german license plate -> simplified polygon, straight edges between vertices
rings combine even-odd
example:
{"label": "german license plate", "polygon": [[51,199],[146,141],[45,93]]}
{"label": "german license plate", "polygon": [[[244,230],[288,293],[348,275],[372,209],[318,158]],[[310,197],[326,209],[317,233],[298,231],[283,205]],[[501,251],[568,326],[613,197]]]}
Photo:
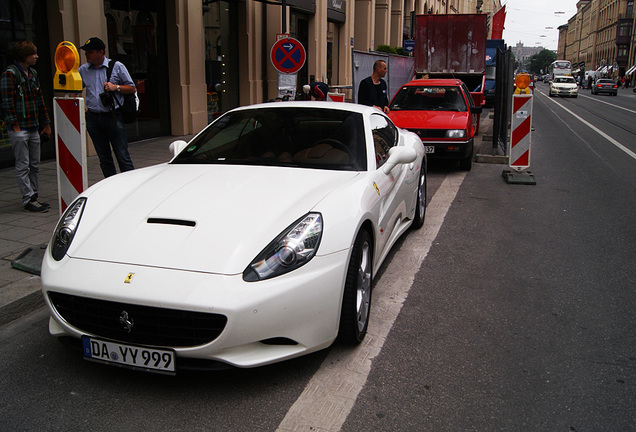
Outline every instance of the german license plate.
{"label": "german license plate", "polygon": [[425,146],[425,153],[434,153],[435,151],[435,147],[433,146]]}
{"label": "german license plate", "polygon": [[175,353],[173,350],[161,349],[117,343],[118,342],[107,341],[87,336],[82,336],[83,351],[84,359],[153,372],[175,374]]}

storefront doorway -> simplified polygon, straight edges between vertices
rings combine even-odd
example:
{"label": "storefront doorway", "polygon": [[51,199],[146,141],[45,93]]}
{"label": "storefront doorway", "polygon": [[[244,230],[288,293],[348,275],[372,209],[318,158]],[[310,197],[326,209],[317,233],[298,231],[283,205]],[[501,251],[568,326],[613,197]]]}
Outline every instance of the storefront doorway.
{"label": "storefront doorway", "polygon": [[107,46],[107,56],[125,64],[137,86],[140,103],[138,120],[131,124],[125,125],[129,141],[136,141],[170,134],[170,114],[168,89],[168,76],[166,38],[166,0],[104,0],[104,10],[106,18],[108,35]]}
{"label": "storefront doorway", "polygon": [[[49,50],[49,43],[46,4],[46,0],[0,0],[0,55],[2,71],[7,66],[13,62],[11,51],[14,42],[18,40],[28,40],[33,42],[38,49],[38,61],[35,67],[37,71],[48,112],[52,123],[53,78],[51,72],[51,54]],[[4,120],[0,118],[0,168],[13,166],[14,162],[13,152],[8,137]],[[55,156],[54,140],[50,140],[41,144],[42,159],[49,159]]]}

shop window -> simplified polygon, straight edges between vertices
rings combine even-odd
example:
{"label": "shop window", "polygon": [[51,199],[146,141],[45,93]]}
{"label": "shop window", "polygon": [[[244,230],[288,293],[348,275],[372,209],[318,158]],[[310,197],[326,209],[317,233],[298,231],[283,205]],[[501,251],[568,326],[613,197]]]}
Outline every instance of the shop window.
{"label": "shop window", "polygon": [[165,0],[152,2],[119,1],[105,0],[104,5],[108,33],[107,48],[107,56],[125,64],[137,87],[140,102],[138,119],[134,124],[125,125],[129,140],[133,141],[170,134],[170,114],[168,88],[167,56],[165,34]]}

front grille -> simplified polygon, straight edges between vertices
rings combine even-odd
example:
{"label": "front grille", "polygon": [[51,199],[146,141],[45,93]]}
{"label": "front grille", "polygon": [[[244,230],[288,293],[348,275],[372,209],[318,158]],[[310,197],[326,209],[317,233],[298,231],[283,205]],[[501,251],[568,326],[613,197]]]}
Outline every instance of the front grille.
{"label": "front grille", "polygon": [[421,139],[432,138],[445,138],[447,130],[445,129],[408,129],[412,132],[416,133]]}
{"label": "front grille", "polygon": [[[137,344],[167,347],[190,347],[209,343],[218,337],[227,323],[227,319],[224,315],[146,306],[95,299],[53,292],[48,292],[49,298],[56,311],[68,323],[79,330],[99,337]],[[126,320],[133,325],[129,332],[126,326]]]}

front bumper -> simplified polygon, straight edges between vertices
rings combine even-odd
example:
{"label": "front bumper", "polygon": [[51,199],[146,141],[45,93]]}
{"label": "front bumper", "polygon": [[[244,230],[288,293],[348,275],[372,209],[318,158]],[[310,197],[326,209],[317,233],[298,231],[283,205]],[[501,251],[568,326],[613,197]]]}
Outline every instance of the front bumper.
{"label": "front bumper", "polygon": [[[296,357],[328,347],[337,336],[341,303],[349,251],[345,250],[331,255],[314,257],[308,264],[290,273],[268,280],[248,283],[242,280],[242,275],[222,275],[104,262],[97,262],[66,257],[60,262],[52,261],[47,252],[42,267],[42,290],[51,314],[49,332],[56,337],[70,337],[78,339],[83,335],[103,337],[70,324],[52,303],[49,292],[126,304],[213,314],[226,317],[227,322],[215,339],[195,346],[165,346],[175,350],[179,369],[179,358],[210,360],[240,367],[256,367]],[[132,278],[127,284],[123,281],[132,273]],[[136,316],[136,320],[143,320],[144,316]],[[128,341],[113,339],[124,344]]]}
{"label": "front bumper", "polygon": [[554,88],[554,87],[550,89],[550,93],[551,95],[562,96],[577,96],[578,94],[578,89],[564,89]]}
{"label": "front bumper", "polygon": [[474,144],[474,139],[472,138],[466,141],[426,141],[422,140],[422,144],[426,147],[431,145],[435,148],[433,153],[427,153],[427,157],[438,159],[464,159],[472,156]]}

